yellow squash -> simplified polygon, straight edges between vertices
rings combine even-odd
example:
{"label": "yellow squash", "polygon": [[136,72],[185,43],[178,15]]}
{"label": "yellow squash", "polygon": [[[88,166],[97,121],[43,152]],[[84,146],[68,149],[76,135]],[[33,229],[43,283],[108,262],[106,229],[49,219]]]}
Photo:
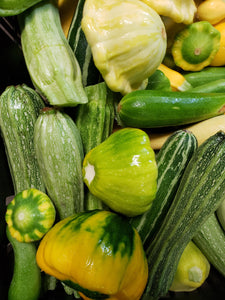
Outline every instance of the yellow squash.
{"label": "yellow squash", "polygon": [[221,34],[220,45],[219,49],[215,56],[210,65],[213,66],[224,66],[225,64],[225,20],[222,20],[222,21],[215,25],[214,26],[220,33]]}
{"label": "yellow squash", "polygon": [[125,300],[139,300],[147,283],[148,271],[147,262],[140,237],[136,230],[131,226],[127,219],[117,214],[107,211],[93,210],[95,211],[88,211],[73,215],[57,223],[45,236],[42,240],[37,251],[37,262],[41,270],[55,277],[81,293],[84,299],[102,299]]}
{"label": "yellow squash", "polygon": [[212,24],[216,24],[221,21],[225,18],[225,1],[223,0],[205,0],[207,1],[202,1],[202,2],[197,8],[197,12],[196,14],[198,19],[201,20],[207,21]]}

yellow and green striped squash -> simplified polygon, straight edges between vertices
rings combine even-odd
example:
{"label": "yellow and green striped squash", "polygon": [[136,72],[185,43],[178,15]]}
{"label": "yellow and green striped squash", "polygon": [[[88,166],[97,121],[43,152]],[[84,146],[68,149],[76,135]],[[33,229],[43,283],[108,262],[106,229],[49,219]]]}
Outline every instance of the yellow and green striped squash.
{"label": "yellow and green striped squash", "polygon": [[47,231],[51,228],[55,221],[56,212],[53,204],[50,198],[44,193],[34,188],[30,188],[19,193],[15,195],[13,199],[8,205],[6,212],[5,218],[8,225],[9,231],[12,236],[20,242],[31,242],[36,241],[41,239]]}

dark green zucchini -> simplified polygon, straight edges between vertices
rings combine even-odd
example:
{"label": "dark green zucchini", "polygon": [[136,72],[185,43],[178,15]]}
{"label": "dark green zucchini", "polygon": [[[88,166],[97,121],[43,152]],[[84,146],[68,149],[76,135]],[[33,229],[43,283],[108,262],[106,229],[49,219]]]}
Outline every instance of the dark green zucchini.
{"label": "dark green zucchini", "polygon": [[217,93],[225,92],[225,80],[224,78],[222,79],[214,80],[208,83],[203,84],[199,86],[192,88],[191,88],[187,91],[193,92],[197,92],[202,93],[200,92],[207,93],[212,93],[219,92]]}
{"label": "dark green zucchini", "polygon": [[197,147],[197,141],[195,137],[191,132],[183,130],[178,130],[171,135],[166,141],[156,156],[156,160],[158,168],[158,179],[156,196],[150,208],[146,213],[131,219],[131,224],[136,228],[140,235],[144,245],[144,248],[148,248],[150,242],[159,229],[172,202],[180,182],[180,180],[189,161]]}
{"label": "dark green zucchini", "polygon": [[83,86],[93,85],[98,83],[103,80],[99,71],[96,67],[93,60],[91,49],[87,41],[83,31],[81,27],[81,22],[83,15],[83,9],[85,0],[79,0],[69,29],[67,38],[70,46],[72,49],[79,64],[81,70]]}
{"label": "dark green zucchini", "polygon": [[224,199],[225,195],[223,187],[225,183],[225,133],[221,131],[210,137],[205,143],[198,147],[185,170],[176,194],[165,218],[157,233],[149,247],[146,251],[149,269],[149,277],[145,292],[142,299],[157,299],[166,294],[172,283],[177,267],[180,258],[186,246],[193,238],[201,227],[209,217],[217,208]]}
{"label": "dark green zucchini", "polygon": [[205,93],[183,92],[171,91],[139,90],[130,93],[124,96],[119,103],[117,108],[120,122],[122,126],[126,126],[142,128],[151,128],[184,125],[204,120],[225,113],[225,93]]}
{"label": "dark green zucchini", "polygon": [[194,72],[190,72],[185,74],[184,77],[191,85],[192,87],[196,87],[204,84],[209,83],[216,80],[223,79],[225,78],[225,67],[215,67],[209,66],[200,71]]}
{"label": "dark green zucchini", "polygon": [[0,127],[9,166],[14,188],[14,193],[16,194],[26,189],[33,187],[44,192],[45,192],[45,186],[41,175],[34,148],[33,140],[34,132],[34,125],[39,115],[40,111],[44,106],[44,103],[40,96],[32,89],[25,85],[12,86],[8,87],[2,94],[0,100]]}
{"label": "dark green zucchini", "polygon": [[70,117],[65,113],[52,107],[46,107],[41,112],[35,124],[34,133],[34,146],[43,179],[49,196],[55,205],[56,211],[60,219],[62,219],[72,214],[83,210],[84,206],[84,197],[82,173],[83,148],[80,133],[71,117]]}
{"label": "dark green zucchini", "polygon": [[[105,82],[102,82],[95,85],[87,86],[85,90],[89,100],[87,104],[81,105],[78,107],[75,122],[80,132],[83,144],[85,154],[105,140],[112,132],[113,128],[114,114],[113,97],[112,93],[106,86]],[[92,209],[103,208],[102,201],[96,197],[86,188],[85,195],[85,209]]]}
{"label": "dark green zucchini", "polygon": [[194,237],[193,240],[198,247],[206,257],[213,266],[225,277],[225,233],[218,220],[215,213],[213,213],[206,221],[201,227],[200,229]]}
{"label": "dark green zucchini", "polygon": [[168,78],[161,70],[157,69],[148,79],[148,83],[145,89],[149,90],[160,90],[171,91],[172,89],[170,82],[170,81]]}

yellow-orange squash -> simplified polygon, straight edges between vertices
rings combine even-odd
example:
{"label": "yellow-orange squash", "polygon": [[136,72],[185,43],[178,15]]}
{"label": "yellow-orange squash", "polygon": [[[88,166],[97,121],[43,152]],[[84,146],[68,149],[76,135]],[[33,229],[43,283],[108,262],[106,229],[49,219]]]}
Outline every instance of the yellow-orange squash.
{"label": "yellow-orange squash", "polygon": [[48,274],[53,276],[79,291],[84,299],[108,299],[139,300],[147,283],[148,271],[147,262],[140,237],[136,230],[131,226],[126,218],[121,215],[108,211],[93,210],[79,213],[71,216],[55,224],[45,236],[42,240],[37,251],[37,262],[40,268]]}

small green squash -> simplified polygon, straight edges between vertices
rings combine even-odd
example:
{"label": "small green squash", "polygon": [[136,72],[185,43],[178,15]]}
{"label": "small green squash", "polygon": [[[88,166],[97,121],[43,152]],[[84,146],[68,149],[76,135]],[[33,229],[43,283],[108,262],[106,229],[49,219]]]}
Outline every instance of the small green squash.
{"label": "small green squash", "polygon": [[157,178],[158,172],[154,152],[150,145],[150,141],[147,133],[140,129],[132,128],[124,128],[113,133],[103,142],[88,152],[85,157],[83,163],[83,179],[92,194],[100,199],[113,210],[128,216],[132,216],[141,214],[148,210],[155,196],[157,187]]}
{"label": "small green squash", "polygon": [[39,267],[45,272],[57,278],[69,286],[75,289],[81,293],[83,299],[93,299],[136,300],[140,299],[146,285],[148,274],[148,268],[145,254],[140,237],[136,230],[131,226],[126,217],[109,211],[97,210],[81,212],[68,217],[55,224],[44,237],[41,241],[38,248],[36,257]]}
{"label": "small green squash", "polygon": [[56,214],[54,206],[50,198],[44,193],[34,188],[30,188],[21,192],[17,194],[14,198],[8,205],[5,217],[8,227],[9,231],[13,238],[17,239],[20,242],[31,242],[36,241],[41,239],[44,235],[52,226],[55,220],[55,216]]}
{"label": "small green squash", "polygon": [[184,29],[176,35],[174,43],[172,47],[172,54],[175,64],[179,67],[186,71],[200,71],[205,67],[209,65],[214,58],[219,49],[220,45],[220,40],[221,36],[219,31],[212,26],[208,21],[198,21],[200,22],[195,22],[189,25]]}

